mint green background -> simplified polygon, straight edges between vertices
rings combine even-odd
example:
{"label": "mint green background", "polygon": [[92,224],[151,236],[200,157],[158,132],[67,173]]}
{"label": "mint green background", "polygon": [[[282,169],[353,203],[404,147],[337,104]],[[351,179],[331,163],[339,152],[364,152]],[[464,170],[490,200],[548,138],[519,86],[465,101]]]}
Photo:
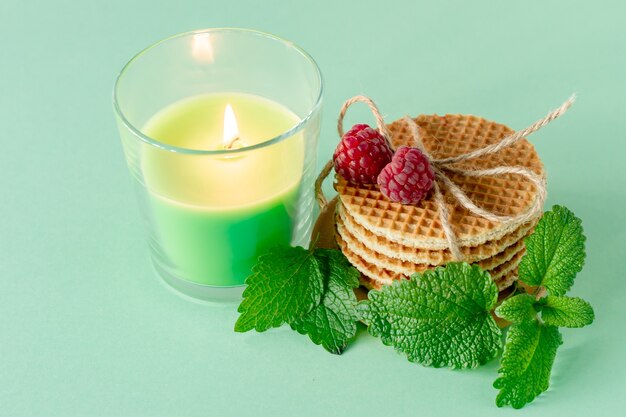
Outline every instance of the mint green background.
{"label": "mint green background", "polygon": [[[0,416],[319,416],[512,415],[547,416],[623,415],[626,404],[625,318],[626,276],[626,150],[623,101],[626,90],[626,8],[621,1],[471,1],[445,2],[341,1],[301,2],[249,1],[4,1],[0,2],[0,170],[0,282]],[[115,74],[135,52],[154,41],[180,31],[213,26],[253,27],[295,40],[318,60],[326,79],[325,116],[320,147],[320,167],[337,141],[334,128],[336,114],[343,100],[361,92],[373,97],[391,121],[407,113],[475,113],[521,129],[576,91],[580,97],[570,114],[531,137],[548,169],[550,203],[565,204],[583,218],[588,240],[588,260],[571,293],[589,300],[596,308],[597,320],[590,328],[563,331],[565,343],[558,352],[550,390],[521,413],[494,406],[496,361],[472,372],[429,369],[414,365],[363,332],[342,357],[331,355],[285,327],[262,334],[236,334],[231,330],[237,316],[233,306],[213,306],[192,302],[175,294],[156,278],[149,264],[143,230],[112,114],[111,89]],[[368,119],[365,112],[350,112],[349,123]]]}

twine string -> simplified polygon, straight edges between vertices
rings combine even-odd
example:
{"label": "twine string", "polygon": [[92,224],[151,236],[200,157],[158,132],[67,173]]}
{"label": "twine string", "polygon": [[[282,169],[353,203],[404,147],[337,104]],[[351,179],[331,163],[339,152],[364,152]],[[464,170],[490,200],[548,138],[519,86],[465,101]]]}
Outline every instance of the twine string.
{"label": "twine string", "polygon": [[[342,105],[338,119],[337,130],[340,138],[344,136],[343,121],[348,108],[352,105],[358,102],[363,102],[369,107],[376,120],[377,129],[383,136],[392,149],[390,133],[384,119],[375,103],[368,97],[362,95],[358,95],[349,99]],[[315,182],[315,196],[321,211],[323,212],[328,205],[328,201],[323,192],[322,185],[324,180],[329,174],[333,167],[333,161],[331,160],[326,163]]]}
{"label": "twine string", "polygon": [[[497,142],[464,154],[440,159],[434,158],[424,147],[417,123],[411,118],[406,115],[403,119],[416,143],[416,147],[420,149],[429,160],[435,174],[435,180],[433,188],[434,201],[437,207],[443,231],[450,251],[454,260],[459,261],[463,260],[457,237],[452,228],[450,221],[450,213],[444,198],[442,190],[447,190],[458,202],[462,206],[472,213],[493,222],[504,223],[523,223],[537,216],[542,212],[547,193],[545,179],[528,168],[517,166],[500,166],[488,169],[473,170],[454,167],[455,163],[495,153],[514,144],[523,138],[539,130],[566,112],[576,100],[574,94],[556,109],[550,112],[543,118],[524,129],[517,131]],[[451,180],[447,173],[453,173],[465,176],[480,177],[510,174],[525,177],[536,187],[536,197],[528,210],[515,216],[505,216],[496,214],[477,206],[461,188]],[[375,118],[379,131],[391,146],[391,136],[386,124],[375,103],[366,96],[355,96],[345,102],[340,111],[337,127],[339,135],[343,137],[343,120],[347,110],[351,105],[357,102],[362,102],[368,105]],[[324,167],[315,183],[316,197],[322,211],[326,208],[328,203],[321,189],[323,181],[334,167],[332,159]]]}
{"label": "twine string", "polygon": [[315,196],[319,206],[321,213],[325,211],[328,205],[328,201],[322,190],[322,185],[324,180],[329,174],[333,168],[334,164],[332,158],[325,165],[317,178],[315,182]]}
{"label": "twine string", "polygon": [[435,160],[440,163],[445,164],[458,162],[490,154],[495,153],[509,146],[544,127],[548,124],[564,114],[573,104],[576,98],[573,94],[561,106],[550,112],[543,118],[537,121],[531,125],[521,130],[517,131],[495,143],[467,153],[451,157]]}
{"label": "twine string", "polygon": [[343,119],[349,107],[358,102],[363,102],[369,107],[374,117],[375,117],[378,130],[384,137],[390,147],[391,147],[391,138],[390,133],[384,119],[375,103],[368,97],[362,95],[358,95],[347,100],[342,107],[338,119],[337,128],[340,139],[344,136],[343,123]]}

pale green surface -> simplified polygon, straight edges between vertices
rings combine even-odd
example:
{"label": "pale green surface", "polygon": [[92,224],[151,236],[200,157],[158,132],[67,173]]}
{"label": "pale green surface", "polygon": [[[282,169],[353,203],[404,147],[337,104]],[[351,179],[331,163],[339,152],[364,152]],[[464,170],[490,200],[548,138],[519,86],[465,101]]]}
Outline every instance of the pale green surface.
{"label": "pale green surface", "polygon": [[[0,205],[0,416],[389,416],[526,415],[547,416],[622,415],[626,406],[625,314],[626,280],[626,182],[623,96],[626,92],[626,7],[623,2],[553,1],[389,2],[346,2],[192,1],[109,1],[103,2],[3,0],[0,4],[1,98],[0,185],[5,194]],[[207,306],[179,297],[157,280],[148,262],[143,230],[115,126],[110,98],[114,75],[132,54],[149,43],[179,31],[212,26],[244,26],[270,31],[296,41],[317,59],[326,79],[325,115],[320,155],[328,158],[335,142],[334,119],[343,99],[362,92],[374,98],[391,120],[407,113],[458,112],[476,113],[520,129],[576,91],[580,98],[570,114],[532,137],[549,173],[550,202],[566,205],[582,218],[588,238],[588,260],[570,295],[588,299],[596,308],[596,322],[587,329],[563,329],[564,345],[559,349],[550,390],[521,412],[495,408],[495,361],[474,372],[427,369],[411,363],[363,332],[343,356],[333,356],[287,328],[260,334],[236,334],[231,330],[237,316],[232,306]]]}

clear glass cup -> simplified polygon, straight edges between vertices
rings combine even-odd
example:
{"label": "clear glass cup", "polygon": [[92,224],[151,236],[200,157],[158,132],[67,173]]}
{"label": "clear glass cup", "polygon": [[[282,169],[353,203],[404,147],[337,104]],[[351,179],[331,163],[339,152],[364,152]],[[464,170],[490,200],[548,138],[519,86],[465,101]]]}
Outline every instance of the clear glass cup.
{"label": "clear glass cup", "polygon": [[[137,191],[142,216],[146,223],[152,262],[159,276],[177,290],[192,297],[207,300],[234,300],[240,297],[244,281],[260,253],[275,245],[286,244],[307,246],[310,236],[313,219],[317,140],[319,134],[322,92],[322,78],[317,64],[305,51],[288,41],[269,34],[243,29],[208,29],[180,34],[158,42],[138,54],[123,69],[115,82],[113,102],[127,163]],[[237,132],[228,127],[225,104],[232,104]]]}

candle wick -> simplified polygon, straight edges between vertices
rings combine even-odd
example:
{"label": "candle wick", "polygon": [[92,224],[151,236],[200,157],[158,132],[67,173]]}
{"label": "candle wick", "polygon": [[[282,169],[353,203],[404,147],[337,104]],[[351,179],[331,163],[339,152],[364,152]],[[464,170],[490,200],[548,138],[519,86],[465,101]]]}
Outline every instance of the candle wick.
{"label": "candle wick", "polygon": [[226,146],[225,144],[225,149],[232,149],[235,143],[239,141],[241,137],[237,136],[231,140]]}

